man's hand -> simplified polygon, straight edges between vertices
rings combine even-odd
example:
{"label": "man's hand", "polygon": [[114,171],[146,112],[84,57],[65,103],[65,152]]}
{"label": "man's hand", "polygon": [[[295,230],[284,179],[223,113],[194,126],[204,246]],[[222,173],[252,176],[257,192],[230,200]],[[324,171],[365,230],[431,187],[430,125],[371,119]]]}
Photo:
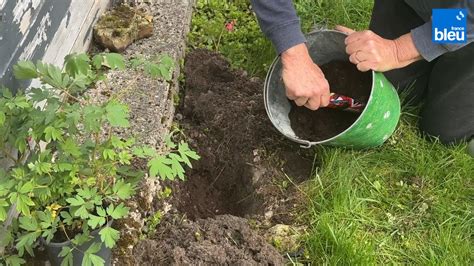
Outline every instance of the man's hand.
{"label": "man's hand", "polygon": [[326,107],[329,103],[330,94],[328,81],[326,80],[322,71],[312,60],[305,44],[304,43],[295,46],[287,50],[281,54],[282,63],[283,65],[282,76],[286,89],[286,94],[289,99],[294,101],[299,106],[304,106],[312,110],[316,110],[321,107]]}
{"label": "man's hand", "polygon": [[404,67],[416,61],[422,59],[414,44],[411,34],[410,32],[394,40],[385,39],[369,30],[358,32],[342,26],[337,26],[336,29],[348,34],[348,36],[345,40],[346,48],[346,53],[350,56],[349,59],[361,71],[366,71],[371,70],[383,72]]}

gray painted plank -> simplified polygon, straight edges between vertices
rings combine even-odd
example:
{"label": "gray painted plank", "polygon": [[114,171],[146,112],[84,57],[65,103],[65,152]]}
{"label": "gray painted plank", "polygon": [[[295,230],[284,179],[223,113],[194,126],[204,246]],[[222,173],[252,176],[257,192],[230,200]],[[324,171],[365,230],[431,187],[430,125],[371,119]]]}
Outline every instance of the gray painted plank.
{"label": "gray painted plank", "polygon": [[0,0],[0,84],[13,88],[24,87],[30,83],[18,82],[12,78],[12,65],[20,60],[43,60],[50,63],[62,65],[64,56],[72,52],[81,52],[86,50],[90,43],[92,33],[91,29],[98,17],[107,7],[111,0]]}

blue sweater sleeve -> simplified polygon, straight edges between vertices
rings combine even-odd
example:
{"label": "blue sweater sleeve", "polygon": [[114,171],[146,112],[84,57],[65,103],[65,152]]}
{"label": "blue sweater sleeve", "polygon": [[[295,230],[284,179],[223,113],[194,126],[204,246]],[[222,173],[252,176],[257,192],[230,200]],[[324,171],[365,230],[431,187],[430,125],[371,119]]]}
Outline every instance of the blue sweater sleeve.
{"label": "blue sweater sleeve", "polygon": [[293,5],[292,0],[251,0],[253,9],[257,16],[258,21],[262,31],[271,41],[275,47],[276,51],[280,54],[295,45],[306,42],[306,40],[302,32],[300,22]]}
{"label": "blue sweater sleeve", "polygon": [[[445,1],[438,0],[432,1],[424,0],[426,1],[412,0],[405,0],[409,5],[423,17],[428,21],[424,24],[411,30],[411,32],[415,46],[425,60],[431,61],[445,53],[457,50],[474,41],[474,0],[464,0],[452,1],[443,0]],[[467,37],[466,35],[467,42],[463,44],[440,44],[432,42],[432,25],[431,18],[425,15],[430,13],[432,8],[464,8],[468,10],[467,19]],[[420,14],[425,14],[424,17]]]}

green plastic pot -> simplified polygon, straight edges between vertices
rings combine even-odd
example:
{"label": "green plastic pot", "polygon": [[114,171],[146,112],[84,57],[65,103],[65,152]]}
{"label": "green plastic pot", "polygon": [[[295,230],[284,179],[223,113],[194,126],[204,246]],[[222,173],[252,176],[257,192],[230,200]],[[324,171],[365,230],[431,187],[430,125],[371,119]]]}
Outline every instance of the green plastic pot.
{"label": "green plastic pot", "polygon": [[[371,92],[366,106],[364,110],[355,122],[343,132],[325,140],[315,142],[299,138],[294,132],[290,124],[289,113],[291,109],[290,103],[286,96],[285,87],[281,78],[282,65],[279,57],[277,57],[272,64],[267,75],[264,88],[264,101],[267,114],[272,123],[276,129],[292,141],[299,143],[304,147],[310,147],[318,144],[325,145],[350,147],[358,149],[370,148],[382,145],[393,133],[399,121],[400,115],[400,101],[397,93],[394,87],[385,77],[381,72],[371,71],[372,79]],[[308,47],[311,57],[316,64],[321,65],[334,60],[349,60],[348,56],[345,51],[344,39],[348,36],[344,33],[332,30],[322,30],[309,33],[306,37]]]}

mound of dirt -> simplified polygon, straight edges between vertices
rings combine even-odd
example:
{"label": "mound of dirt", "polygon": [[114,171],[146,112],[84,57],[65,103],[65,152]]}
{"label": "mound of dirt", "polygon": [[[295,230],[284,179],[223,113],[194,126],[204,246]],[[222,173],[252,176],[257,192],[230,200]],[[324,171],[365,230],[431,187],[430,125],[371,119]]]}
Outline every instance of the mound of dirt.
{"label": "mound of dirt", "polygon": [[[277,175],[284,178],[279,162],[269,162],[268,157],[274,156],[286,166],[290,161],[294,171],[287,174],[293,178],[300,181],[308,178],[311,172],[312,162],[309,156],[301,154],[298,146],[283,139],[272,126],[266,114],[263,102],[262,91],[263,85],[261,80],[250,79],[241,72],[231,71],[229,63],[218,54],[203,50],[197,50],[187,55],[185,67],[186,84],[184,104],[181,110],[184,117],[181,123],[192,147],[196,149],[202,158],[188,174],[188,180],[175,189],[177,209],[192,219],[212,217],[221,214],[230,214],[243,217],[262,215],[272,197],[267,197],[266,193],[274,194],[270,191],[278,188],[271,183]],[[300,167],[293,167],[296,161]]]}
{"label": "mound of dirt", "polygon": [[[275,224],[291,224],[295,222],[296,209],[301,198],[296,188],[291,183],[298,184],[311,176],[313,155],[310,150],[300,149],[298,145],[283,138],[272,126],[266,114],[263,102],[263,82],[258,79],[250,79],[242,71],[232,71],[228,62],[218,54],[204,50],[194,50],[186,56],[185,73],[186,80],[184,98],[176,116],[189,144],[202,157],[186,173],[187,181],[169,183],[173,190],[171,202],[173,209],[166,220],[162,222],[152,240],[145,240],[135,247],[133,253],[137,264],[156,265],[180,264],[191,265],[215,264],[222,265],[248,265],[263,264],[268,265],[283,264],[283,257],[261,236],[266,232],[261,228],[269,228]],[[262,231],[250,229],[248,219],[257,224]]]}
{"label": "mound of dirt", "polygon": [[170,224],[166,227],[161,227],[154,239],[142,241],[139,245],[135,247],[135,255],[140,259],[136,261],[137,265],[263,265],[283,265],[283,258],[273,247],[267,244],[263,238],[258,235],[250,228],[246,219],[241,218],[229,215],[222,215],[214,218],[200,219],[194,222],[190,221],[185,221],[180,224]]}
{"label": "mound of dirt", "polygon": [[[320,141],[328,139],[337,135],[347,129],[356,121],[360,114],[328,108],[321,108],[316,111],[313,111],[305,107],[298,107],[292,101],[292,108],[289,115],[291,126],[297,136],[303,139],[311,141]],[[371,91],[371,72],[360,72],[355,65],[349,62],[341,61],[332,61],[320,67],[329,83],[331,91],[351,97],[360,102],[367,102]]]}
{"label": "mound of dirt", "polygon": [[187,56],[185,68],[186,82],[186,93],[183,111],[184,119],[182,123],[186,133],[190,137],[191,145],[196,148],[202,159],[197,163],[195,168],[189,173],[189,177],[183,188],[188,192],[181,194],[178,209],[187,214],[191,218],[203,218],[221,214],[230,214],[240,216],[259,212],[262,199],[255,196],[254,189],[252,185],[254,150],[261,146],[275,134],[265,118],[265,111],[261,103],[260,84],[238,77],[229,71],[229,65],[221,56],[201,51]]}

